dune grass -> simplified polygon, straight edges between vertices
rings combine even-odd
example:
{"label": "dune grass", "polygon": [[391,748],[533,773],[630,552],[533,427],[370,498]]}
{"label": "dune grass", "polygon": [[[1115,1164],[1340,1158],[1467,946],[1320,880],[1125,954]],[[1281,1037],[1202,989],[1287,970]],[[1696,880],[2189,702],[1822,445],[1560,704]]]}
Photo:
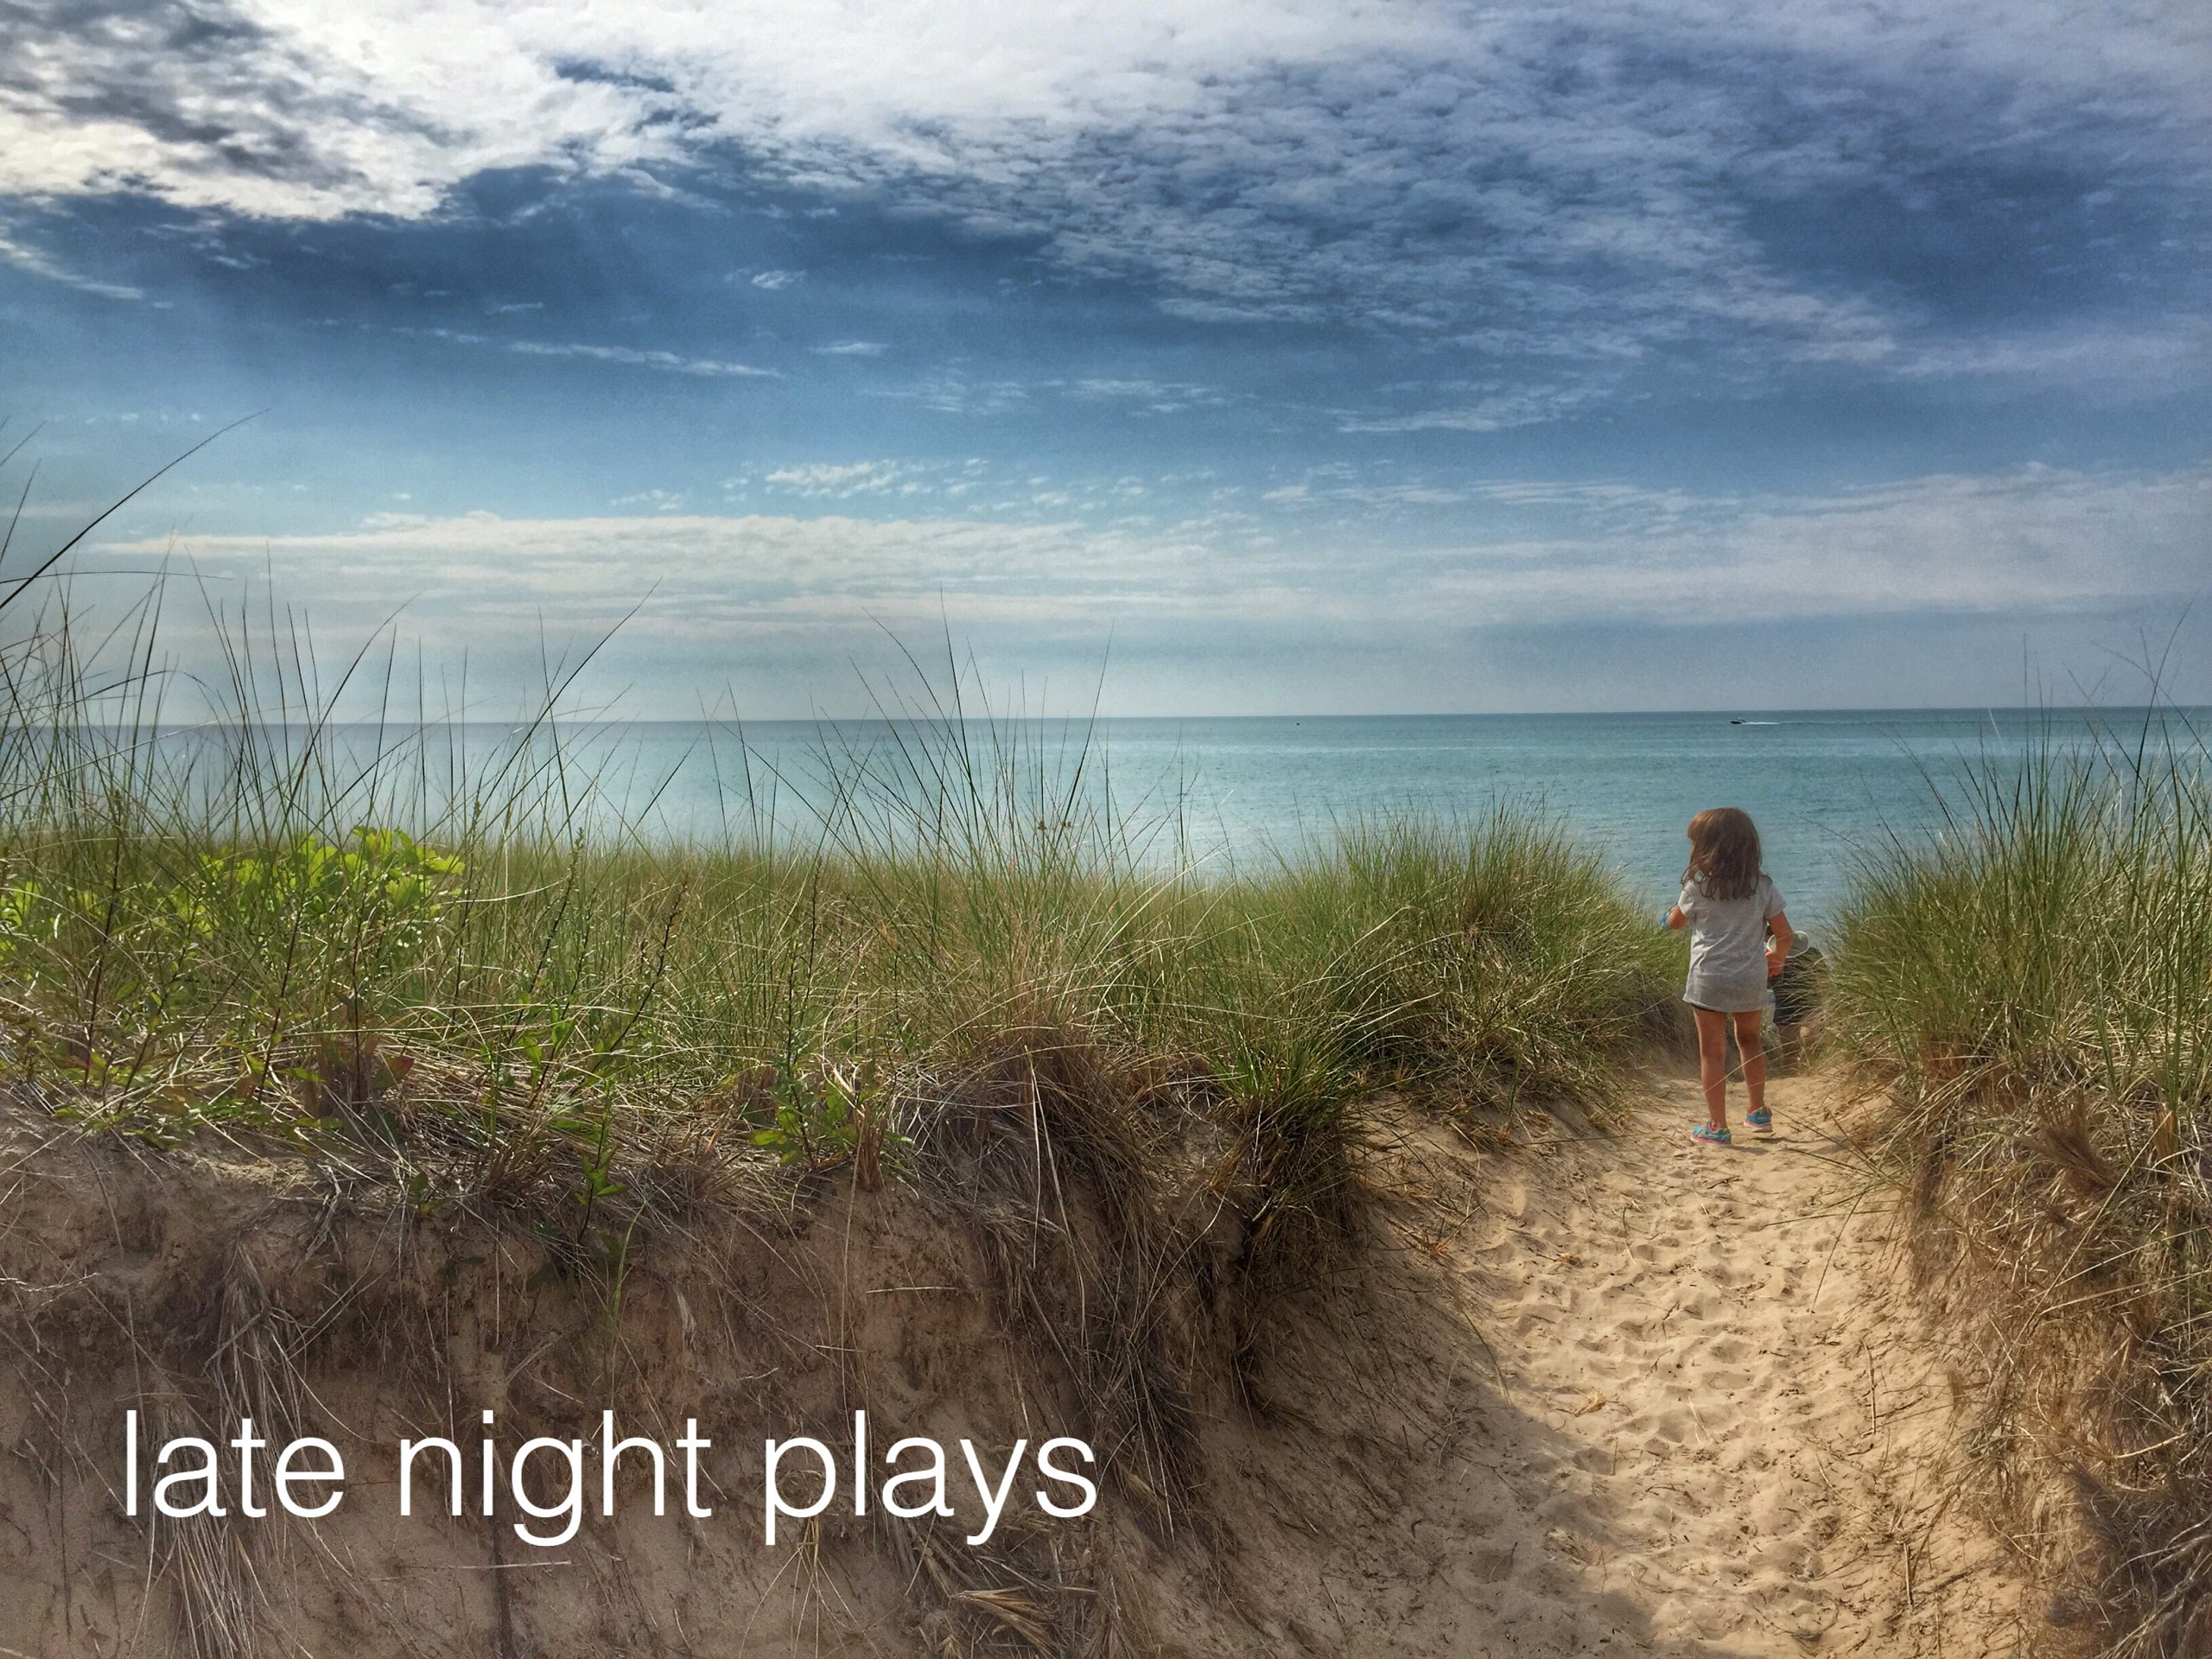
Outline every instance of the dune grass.
{"label": "dune grass", "polygon": [[0,1067],[52,1109],[93,1128],[165,1144],[206,1134],[416,1184],[425,1204],[568,1192],[579,1231],[633,1223],[671,1148],[879,1179],[927,1137],[933,1102],[1009,1033],[1060,1034],[1171,1080],[1257,1160],[1275,1203],[1312,1217],[1337,1211],[1363,1102],[1385,1088],[1419,1090],[1446,1110],[1594,1094],[1667,1007],[1669,946],[1561,825],[1510,807],[1472,824],[1371,818],[1297,849],[1255,849],[1238,869],[1203,870],[1179,858],[1173,812],[1117,817],[1082,741],[1046,752],[1023,722],[966,713],[953,690],[855,750],[823,749],[830,788],[801,835],[771,834],[758,792],[735,800],[731,836],[712,844],[642,833],[575,760],[549,712],[471,764],[437,721],[338,722],[334,710],[393,704],[391,669],[365,700],[363,658],[326,677],[302,644],[226,623],[227,674],[192,685],[194,725],[174,723],[185,688],[156,667],[152,606],[95,649],[60,599],[0,649]]}
{"label": "dune grass", "polygon": [[2031,1533],[2038,1492],[2070,1486],[2088,1548],[2046,1535],[2038,1544],[2066,1586],[2061,1610],[2107,1652],[2133,1656],[2212,1653],[2212,766],[2180,716],[2168,714],[2084,753],[2033,748],[2024,765],[1975,766],[1945,803],[1949,831],[1933,843],[1892,847],[1860,872],[1834,964],[1832,1014],[1840,1041],[1895,1081],[1883,1147],[1916,1195],[1928,1259],[1951,1269],[1977,1316],[1986,1467],[2014,1527]]}
{"label": "dune grass", "polygon": [[[1026,1380],[1090,1446],[1135,1524],[1161,1538],[1208,1527],[1200,1424],[1232,1400],[1260,1419],[1302,1402],[1270,1363],[1269,1333],[1328,1296],[1361,1233],[1359,1158],[1389,1092],[1464,1122],[1510,1125],[1521,1102],[1607,1098],[1621,1066],[1671,1009],[1671,945],[1560,823],[1510,807],[1465,824],[1375,817],[1310,842],[1200,868],[1170,803],[1121,812],[1083,735],[972,709],[973,679],[923,686],[858,743],[827,732],[803,804],[741,747],[705,759],[731,781],[721,836],[669,834],[635,777],[594,775],[561,710],[567,683],[490,745],[424,713],[387,652],[321,671],[303,635],[214,617],[221,671],[195,678],[162,665],[159,594],[97,629],[54,588],[35,614],[0,583],[0,1109],[42,1147],[85,1141],[147,1193],[282,1193],[315,1212],[308,1235],[204,1236],[160,1294],[119,1307],[95,1284],[0,1321],[16,1351],[64,1356],[78,1377],[121,1376],[178,1432],[282,1420],[302,1376],[371,1367],[435,1402],[474,1383],[453,1336],[454,1309],[497,1331],[517,1295],[453,1264],[501,1262],[533,1290],[531,1403],[502,1412],[512,1433],[565,1432],[567,1403],[652,1410],[659,1379],[711,1353],[749,1376],[761,1345],[793,1356],[773,1423],[839,1423],[876,1398],[892,1356],[855,1338],[824,1217],[926,1236],[1003,1344],[991,1365]],[[905,1556],[908,1594],[990,1652],[1012,1608],[1078,1652],[1109,1605],[1111,1539],[1069,1555],[1033,1538],[925,1575]],[[156,1525],[148,1548],[200,1651],[247,1652],[269,1608],[248,1537]],[[683,1283],[721,1341],[745,1346],[671,1352],[658,1327],[625,1326],[629,1283]],[[40,1408],[58,1422],[68,1391],[45,1376]],[[276,1273],[286,1238],[312,1270]]]}

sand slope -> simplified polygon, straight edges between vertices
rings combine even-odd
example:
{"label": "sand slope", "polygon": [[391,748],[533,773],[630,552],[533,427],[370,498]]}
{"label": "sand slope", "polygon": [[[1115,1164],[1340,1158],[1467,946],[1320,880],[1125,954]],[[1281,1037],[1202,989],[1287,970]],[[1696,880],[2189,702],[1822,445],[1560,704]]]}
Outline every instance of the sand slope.
{"label": "sand slope", "polygon": [[[1285,1644],[1310,1651],[1502,1656],[1593,1653],[1972,1655],[2016,1651],[2024,1598],[2006,1557],[1987,1533],[1947,1503],[1950,1387],[1888,1243],[1888,1193],[1867,1189],[1833,1131],[1834,1084],[1785,1079],[1775,1089],[1777,1134],[1721,1152],[1688,1139],[1699,1116],[1694,1083],[1664,1079],[1624,1132],[1541,1154],[1464,1157],[1410,1141],[1392,1208],[1407,1253],[1405,1281],[1355,1314],[1389,1376],[1334,1374],[1317,1348],[1307,1373],[1336,1397],[1350,1457],[1365,1469],[1399,1467],[1395,1484],[1344,1514],[1320,1470],[1271,1483],[1307,1554],[1333,1523],[1339,1544],[1306,1571],[1285,1571],[1275,1586]],[[1445,1268],[1464,1298],[1459,1339],[1415,1306]]]}
{"label": "sand slope", "polygon": [[[986,1560],[873,1522],[842,1522],[779,1554],[762,1551],[739,1519],[700,1529],[629,1513],[541,1563],[486,1552],[498,1524],[392,1522],[371,1502],[259,1560],[271,1604],[257,1637],[200,1644],[208,1653],[425,1656],[1052,1653],[1216,1659],[1283,1653],[1470,1659],[1598,1654],[1964,1656],[2014,1652],[2027,1599],[1992,1538],[1951,1503],[1950,1386],[1887,1237],[1889,1195],[1861,1180],[1830,1128],[1834,1085],[1813,1078],[1777,1086],[1778,1135],[1725,1153],[1691,1142],[1694,1086],[1663,1077],[1624,1128],[1479,1150],[1428,1113],[1382,1108],[1382,1132],[1362,1162],[1374,1202],[1332,1276],[1273,1306],[1255,1349],[1259,1412],[1218,1383],[1195,1398],[1194,1499],[1173,1529],[1150,1528],[1118,1489],[1094,1526],[1046,1533]],[[108,1287],[74,1317],[97,1333],[109,1306],[152,1309],[206,1274],[164,1267],[198,1234],[262,1239],[273,1262],[307,1258],[315,1208],[273,1192],[251,1213],[216,1205],[237,1173],[55,1137],[50,1125],[0,1166],[18,1197],[0,1232],[0,1653],[144,1656],[188,1651],[175,1594],[102,1484],[98,1452],[137,1387],[133,1369],[55,1370],[67,1325],[25,1322],[77,1285]],[[728,1441],[821,1419],[855,1387],[887,1421],[995,1444],[1065,1409],[999,1325],[973,1239],[912,1194],[841,1192],[713,1275],[677,1254],[632,1277],[622,1327],[661,1394],[729,1427]],[[503,1275],[506,1325],[454,1323],[447,1370],[490,1355],[511,1405],[531,1402],[548,1332],[572,1330],[564,1303],[531,1322],[526,1262]],[[397,1371],[340,1351],[306,1374],[320,1414],[370,1437],[423,1409]],[[54,1452],[69,1431],[87,1448],[74,1464]],[[1028,1624],[1000,1616],[1017,1588]],[[455,1281],[486,1290],[481,1261]]]}

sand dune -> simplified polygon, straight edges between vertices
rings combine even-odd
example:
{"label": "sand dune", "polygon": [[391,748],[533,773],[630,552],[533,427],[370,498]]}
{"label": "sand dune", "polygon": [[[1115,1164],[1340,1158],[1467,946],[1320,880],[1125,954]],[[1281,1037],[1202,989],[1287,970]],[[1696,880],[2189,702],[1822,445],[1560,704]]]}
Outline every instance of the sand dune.
{"label": "sand dune", "polygon": [[[798,1551],[763,1551],[734,1523],[702,1530],[632,1515],[518,1572],[497,1524],[392,1522],[365,1501],[258,1567],[270,1601],[259,1635],[223,1652],[414,1655],[1084,1653],[1216,1659],[1275,1653],[1476,1659],[1598,1654],[1962,1656],[2014,1652],[2030,1603],[1997,1543],[1952,1503],[1951,1389],[1888,1239],[1887,1193],[1863,1180],[1833,1129],[1834,1085],[1815,1078],[1778,1085],[1778,1134],[1725,1152],[1692,1143],[1693,1086],[1662,1078],[1625,1127],[1478,1148],[1425,1111],[1389,1116],[1366,1160],[1368,1234],[1332,1278],[1272,1308],[1255,1351],[1258,1409],[1216,1384],[1195,1402],[1193,1499],[1174,1529],[1147,1528],[1124,1492],[1060,1560],[1056,1535],[942,1558],[986,1590],[918,1577],[920,1543],[873,1522],[823,1523]],[[988,1436],[1057,1410],[995,1326],[971,1241],[912,1198],[845,1195],[813,1225],[797,1218],[779,1278],[706,1279],[673,1255],[660,1268],[702,1309],[710,1293],[779,1297],[802,1313],[850,1305],[867,1317],[783,1345],[772,1391],[729,1392],[725,1414],[830,1423],[853,1391],[892,1421]],[[10,1160],[28,1198],[0,1265],[18,1284],[105,1285],[151,1307],[194,1215],[232,1217],[210,1237],[275,1237],[308,1211],[213,1164],[143,1166],[117,1150],[56,1140],[47,1128]],[[145,1546],[96,1483],[50,1481],[32,1459],[0,1467],[0,1507],[26,1546],[0,1562],[0,1651],[137,1655],[186,1650],[180,1601],[147,1574]],[[138,1397],[128,1366],[30,1408],[57,1376],[50,1340],[46,1369],[1,1370],[0,1442],[34,1447],[71,1428],[92,1448]],[[709,1382],[766,1340],[748,1325],[727,1353],[640,1274],[623,1317],[670,1398],[715,1400]],[[336,1353],[315,1360],[304,1386],[360,1440],[414,1411],[407,1388]],[[456,1376],[476,1339],[462,1320],[444,1363]],[[568,1331],[574,1314],[550,1288],[539,1323]],[[514,1314],[506,1352],[543,1353]],[[930,1287],[928,1312],[887,1294]],[[526,1400],[524,1366],[512,1367],[509,1397]]]}

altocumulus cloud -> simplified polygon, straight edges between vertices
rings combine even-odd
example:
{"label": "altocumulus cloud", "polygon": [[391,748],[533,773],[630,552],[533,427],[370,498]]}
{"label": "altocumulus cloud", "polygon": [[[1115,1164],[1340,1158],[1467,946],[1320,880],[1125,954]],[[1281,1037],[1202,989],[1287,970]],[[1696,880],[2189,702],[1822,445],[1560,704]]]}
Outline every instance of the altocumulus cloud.
{"label": "altocumulus cloud", "polygon": [[[1445,340],[1506,328],[1515,357],[1551,359],[1540,385],[1357,416],[1363,431],[1491,430],[1576,410],[1640,356],[1692,339],[1748,369],[1777,358],[1913,373],[1941,346],[1933,320],[1915,306],[1792,268],[1755,231],[1761,207],[1819,190],[1933,188],[1961,165],[2073,166],[2117,188],[2202,187],[2212,162],[2212,27],[2203,9],[2147,1],[2090,9],[2056,0],[1937,0],[1907,9],[1834,0],[1602,0],[1574,8],[1295,0],[1221,9],[1166,0],[987,8],[894,0],[823,13],[803,0],[769,0],[703,23],[689,4],[493,6],[458,0],[359,0],[339,8],[239,0],[151,7],[14,0],[16,51],[0,72],[0,193],[41,201],[127,191],[216,213],[270,219],[435,215],[467,179],[524,165],[638,179],[741,156],[747,171],[829,190],[866,188],[981,228],[1032,233],[1065,265],[1152,281],[1168,310],[1196,320],[1328,322]],[[798,273],[766,269],[748,280],[773,289]],[[1990,371],[2028,366],[2018,353],[1984,359]]]}
{"label": "altocumulus cloud", "polygon": [[[1381,654],[1412,634],[1679,622],[1724,594],[1745,620],[1874,619],[1915,612],[2096,617],[2193,597],[2212,508],[2198,429],[2212,382],[2212,8],[2152,0],[1592,0],[1575,6],[1391,0],[1077,0],[1049,7],[893,0],[499,5],[473,0],[0,1],[0,279],[50,336],[56,400],[82,396],[73,368],[156,303],[204,314],[168,403],[197,410],[270,359],[345,392],[361,443],[293,442],[285,474],[374,479],[291,504],[175,479],[196,531],[176,544],[214,574],[296,582],[333,620],[418,594],[410,626],[459,644],[608,620],[652,592],[637,627],[700,641],[801,633],[845,643],[880,621],[1021,636],[1145,621],[1217,663],[1243,642],[1333,636]],[[359,522],[407,492],[422,517]],[[139,537],[105,552],[141,562],[167,543]]]}

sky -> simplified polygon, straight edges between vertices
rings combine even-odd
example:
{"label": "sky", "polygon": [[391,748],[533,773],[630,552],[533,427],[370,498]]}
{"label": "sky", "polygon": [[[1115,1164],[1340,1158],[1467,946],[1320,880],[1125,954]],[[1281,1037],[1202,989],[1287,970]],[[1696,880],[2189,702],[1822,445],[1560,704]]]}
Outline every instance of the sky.
{"label": "sky", "polygon": [[1574,6],[1135,0],[1096,3],[310,0],[0,0],[0,452],[25,437],[0,490],[31,492],[0,576],[25,570],[120,494],[218,429],[251,415],[107,518],[63,563],[73,606],[111,608],[166,569],[171,651],[204,658],[210,613],[303,614],[334,661],[379,630],[493,695],[613,636],[592,671],[607,699],[639,715],[845,713],[900,655],[972,657],[1022,707],[1171,714],[1988,705],[2140,693],[2139,664],[2163,658],[2170,696],[2212,696],[2212,21],[2200,0],[1587,0]]}

